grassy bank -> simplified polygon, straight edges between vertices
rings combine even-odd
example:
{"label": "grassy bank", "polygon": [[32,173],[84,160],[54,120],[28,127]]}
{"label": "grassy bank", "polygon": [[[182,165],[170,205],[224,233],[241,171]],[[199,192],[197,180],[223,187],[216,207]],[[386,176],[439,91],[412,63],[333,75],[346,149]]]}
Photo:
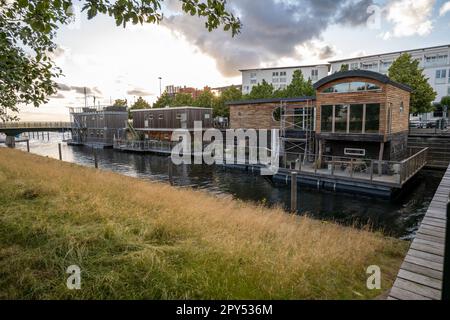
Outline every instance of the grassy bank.
{"label": "grassy bank", "polygon": [[[150,183],[114,174],[81,167],[13,150],[0,148],[0,298],[64,299],[69,298],[106,299],[175,299],[179,298],[268,299],[353,299],[372,298],[389,289],[401,263],[408,244],[373,233],[288,215],[281,210],[265,208],[237,201],[218,199],[201,192],[175,189],[161,183]],[[370,291],[366,289],[366,267],[378,264],[382,270],[383,291]],[[82,290],[70,292],[66,287],[66,267],[78,264],[82,270]]]}

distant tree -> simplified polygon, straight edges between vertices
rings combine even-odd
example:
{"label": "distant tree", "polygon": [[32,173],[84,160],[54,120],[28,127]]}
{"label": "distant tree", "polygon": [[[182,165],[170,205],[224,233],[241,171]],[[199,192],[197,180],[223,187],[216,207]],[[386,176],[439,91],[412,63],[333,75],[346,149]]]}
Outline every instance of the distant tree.
{"label": "distant tree", "polygon": [[313,96],[315,92],[314,88],[313,87],[311,79],[309,79],[306,82],[301,71],[300,70],[296,70],[295,72],[294,70],[292,82],[288,85],[285,91],[285,96],[282,98],[291,98],[305,96]]}
{"label": "distant tree", "polygon": [[173,100],[171,107],[191,106],[194,104],[194,100],[191,94],[187,93],[180,93],[176,94],[174,99]]}
{"label": "distant tree", "polygon": [[441,101],[442,102],[440,102],[443,107],[447,107],[447,110],[450,110],[450,96],[446,96],[442,98]]}
{"label": "distant tree", "polygon": [[342,64],[340,69],[340,73],[341,72],[349,71],[349,65],[347,64]]}
{"label": "distant tree", "polygon": [[118,107],[127,107],[128,105],[128,101],[125,99],[117,99],[116,101],[115,99],[113,106]]}
{"label": "distant tree", "polygon": [[225,104],[228,102],[234,101],[238,101],[242,99],[242,91],[236,87],[233,86],[223,91],[221,95],[213,100],[213,107],[214,117],[225,117],[229,118],[230,114],[230,112],[229,107]]}
{"label": "distant tree", "polygon": [[130,109],[133,110],[151,109],[151,105],[145,100],[141,97],[139,97],[136,101],[131,107]]}
{"label": "distant tree", "polygon": [[250,93],[251,94],[246,95],[245,98],[250,99],[268,99],[273,97],[274,92],[274,88],[272,84],[267,83],[267,81],[263,79],[262,83],[260,83],[253,87]]}
{"label": "distant tree", "polygon": [[158,99],[153,105],[153,108],[164,108],[172,105],[173,103],[173,97],[170,95],[165,91]]}
{"label": "distant tree", "polygon": [[423,70],[419,65],[419,61],[412,58],[410,54],[402,54],[398,59],[394,61],[390,68],[388,73],[390,78],[395,81],[410,86],[413,91],[411,94],[410,112],[414,114],[417,113],[424,113],[432,111],[434,107],[433,107],[432,103],[435,99],[437,95],[429,83],[423,72]]}
{"label": "distant tree", "polygon": [[204,108],[212,108],[215,97],[213,93],[208,89],[206,90],[205,90],[199,95],[198,95],[193,104],[194,106]]}
{"label": "distant tree", "polygon": [[[57,84],[53,80],[61,75],[61,70],[57,67],[52,59],[51,54],[57,47],[54,41],[58,30],[61,26],[69,24],[74,18],[74,4],[80,3],[89,20],[99,15],[106,15],[114,19],[116,25],[124,27],[128,24],[159,23],[163,18],[161,5],[164,0],[120,0],[116,1],[104,0],[89,0],[85,1],[63,0],[0,0],[0,120],[4,121],[13,120],[18,118],[7,111],[17,112],[18,104],[33,104],[36,108],[41,104],[48,102],[48,97],[57,92]],[[239,33],[242,23],[228,10],[226,0],[179,0],[181,7],[181,13],[203,18],[207,30],[211,31],[222,26],[225,31],[230,31],[233,36]]]}

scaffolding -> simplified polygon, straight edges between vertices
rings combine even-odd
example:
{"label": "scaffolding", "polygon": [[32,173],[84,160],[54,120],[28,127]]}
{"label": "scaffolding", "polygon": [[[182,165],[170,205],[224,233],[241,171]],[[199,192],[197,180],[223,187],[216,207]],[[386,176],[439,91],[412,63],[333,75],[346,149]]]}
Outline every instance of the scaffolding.
{"label": "scaffolding", "polygon": [[285,101],[280,102],[280,123],[281,127],[280,131],[281,147],[281,153],[283,156],[284,167],[291,167],[291,164],[301,162],[305,163],[311,160],[311,156],[313,159],[315,152],[315,126],[316,128],[315,106],[313,100],[308,100],[303,104],[296,105],[294,104],[289,104]]}

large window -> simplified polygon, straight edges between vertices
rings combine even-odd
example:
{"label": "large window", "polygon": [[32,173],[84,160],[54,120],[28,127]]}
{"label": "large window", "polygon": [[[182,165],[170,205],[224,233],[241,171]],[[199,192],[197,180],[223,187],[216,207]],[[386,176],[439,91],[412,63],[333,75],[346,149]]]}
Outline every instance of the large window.
{"label": "large window", "polygon": [[321,131],[324,132],[332,132],[333,109],[333,106],[331,105],[325,105],[321,106]]}
{"label": "large window", "polygon": [[360,82],[350,82],[348,83],[343,83],[337,84],[324,90],[323,89],[323,93],[347,93],[352,92],[373,91],[377,91],[381,90],[380,86],[377,85],[372,83]]}
{"label": "large window", "polygon": [[356,104],[350,106],[350,113],[349,132],[352,133],[362,133],[363,127],[363,126],[364,104]]}
{"label": "large window", "polygon": [[353,104],[351,105],[325,105],[321,106],[321,132],[328,133],[350,133],[354,134],[375,133],[379,133],[380,119],[380,104]]}
{"label": "large window", "polygon": [[335,108],[335,132],[347,133],[347,124],[349,108],[349,105],[336,105]]}
{"label": "large window", "polygon": [[366,107],[365,131],[367,133],[377,133],[379,132],[380,120],[380,104],[367,104]]}

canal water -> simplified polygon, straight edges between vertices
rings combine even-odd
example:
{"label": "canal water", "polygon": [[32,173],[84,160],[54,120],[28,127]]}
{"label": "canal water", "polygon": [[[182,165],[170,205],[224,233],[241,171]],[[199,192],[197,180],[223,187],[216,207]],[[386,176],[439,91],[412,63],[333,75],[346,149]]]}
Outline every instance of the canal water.
{"label": "canal water", "polygon": [[[411,188],[397,199],[389,201],[347,194],[338,194],[311,189],[304,187],[299,188],[299,213],[308,215],[317,219],[336,222],[347,225],[364,226],[368,225],[389,235],[404,239],[409,239],[413,237],[439,185],[444,173],[439,171],[425,171],[421,172]],[[290,201],[290,190],[288,186],[280,185],[274,185],[263,177],[250,175],[243,172],[213,166],[199,165],[186,165],[173,168],[173,176],[175,185],[189,187],[206,191],[219,196],[231,196],[238,199],[259,203],[269,206],[282,206],[288,208]],[[123,153],[108,149],[106,150],[97,150],[100,168],[129,176],[147,180],[168,182],[168,158],[164,156]],[[51,133],[49,142],[45,133],[44,139],[30,139],[30,152],[58,159],[58,143],[62,141],[63,135],[59,133]],[[92,149],[87,147],[71,147],[62,142],[62,152],[63,160],[87,166],[94,166]],[[26,151],[26,144],[20,142],[16,147]]]}

